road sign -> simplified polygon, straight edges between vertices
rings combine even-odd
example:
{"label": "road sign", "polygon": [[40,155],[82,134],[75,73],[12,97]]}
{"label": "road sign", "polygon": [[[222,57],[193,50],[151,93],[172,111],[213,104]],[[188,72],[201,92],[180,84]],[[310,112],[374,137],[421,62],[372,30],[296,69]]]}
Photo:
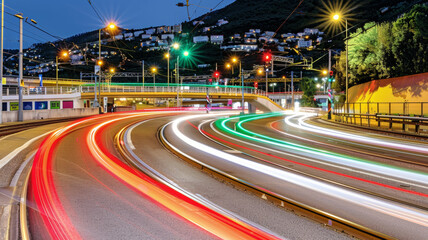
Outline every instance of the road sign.
{"label": "road sign", "polygon": [[100,66],[99,65],[95,65],[94,72],[96,75],[100,74]]}

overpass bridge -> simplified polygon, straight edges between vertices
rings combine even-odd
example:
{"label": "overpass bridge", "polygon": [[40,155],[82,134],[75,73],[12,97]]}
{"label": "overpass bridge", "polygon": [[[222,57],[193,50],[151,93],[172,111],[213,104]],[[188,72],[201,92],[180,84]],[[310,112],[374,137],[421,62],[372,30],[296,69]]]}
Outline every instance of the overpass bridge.
{"label": "overpass bridge", "polygon": [[[176,105],[183,106],[195,104],[195,102],[202,103],[206,103],[207,93],[212,103],[222,103],[226,105],[232,102],[236,103],[241,102],[243,88],[244,92],[244,99],[251,111],[258,109],[265,112],[274,111],[280,111],[284,109],[268,98],[264,91],[255,89],[253,87],[225,86],[186,84],[181,85],[175,84],[168,85],[164,84],[148,84],[144,86],[140,84],[116,84],[112,85],[102,84],[96,87],[94,84],[87,84],[78,86],[45,87],[23,87],[23,98],[28,106],[36,106],[36,102],[44,101],[46,106],[50,107],[52,102],[59,102],[61,108],[65,100],[74,102],[71,105],[75,108],[83,108],[93,106],[94,100],[96,95],[94,90],[97,90],[97,98],[100,105],[117,105],[121,101],[133,104],[144,99],[153,99],[166,101],[174,106]],[[16,110],[16,103],[18,100],[18,93],[16,88],[4,88],[3,93],[4,109],[9,111]]]}

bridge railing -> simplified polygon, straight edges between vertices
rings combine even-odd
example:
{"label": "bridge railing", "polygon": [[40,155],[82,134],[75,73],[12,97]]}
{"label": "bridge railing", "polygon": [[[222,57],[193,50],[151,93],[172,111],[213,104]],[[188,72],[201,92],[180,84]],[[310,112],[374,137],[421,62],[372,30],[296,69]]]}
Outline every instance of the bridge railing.
{"label": "bridge railing", "polygon": [[[166,86],[114,86],[102,85],[101,88],[101,92],[106,92],[117,93],[124,92],[122,93],[131,92],[136,92],[134,93],[143,92],[166,93],[207,93],[207,87],[194,86],[183,86],[179,87],[175,86],[170,87]],[[237,95],[242,94],[242,88],[230,87],[209,87],[208,90],[210,94],[215,93],[230,94]],[[244,94],[250,94],[265,95],[264,91],[251,88],[244,88]],[[94,86],[81,86],[81,93],[93,93],[95,88]]]}
{"label": "bridge railing", "polygon": [[[23,88],[22,89],[22,94],[25,95],[43,95],[64,94],[71,94],[80,92],[80,88],[78,87],[57,87],[59,88],[53,87],[25,87]],[[3,88],[3,96],[15,96],[19,94],[19,91],[17,87],[12,87],[14,88]]]}
{"label": "bridge railing", "polygon": [[[101,85],[101,92],[121,93],[147,93],[151,92],[158,93],[207,93],[207,87],[195,86],[183,86],[179,87],[175,86],[128,86],[115,86]],[[57,88],[55,87],[25,87],[21,90],[23,95],[41,95],[64,94],[70,94],[79,92],[82,93],[94,93],[96,87],[92,86],[86,86],[66,87],[62,86]],[[219,93],[223,94],[242,95],[242,88],[230,87],[217,87],[209,87],[209,93],[212,94]],[[3,88],[3,96],[13,96],[18,95],[18,90],[17,86],[12,88]],[[244,88],[244,94],[252,94],[265,96],[265,92],[263,90],[259,90],[251,88]]]}

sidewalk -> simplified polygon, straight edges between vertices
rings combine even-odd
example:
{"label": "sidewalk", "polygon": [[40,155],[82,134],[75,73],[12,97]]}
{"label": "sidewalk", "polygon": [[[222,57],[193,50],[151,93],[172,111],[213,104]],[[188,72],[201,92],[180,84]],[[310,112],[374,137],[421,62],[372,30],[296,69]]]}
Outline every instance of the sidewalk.
{"label": "sidewalk", "polygon": [[[69,123],[67,122],[63,122],[41,126],[26,130],[3,137],[0,138],[0,239],[17,239],[18,236],[19,226],[18,210],[20,201],[20,195],[24,183],[23,178],[30,169],[35,151],[39,145],[48,134],[49,132]],[[1,124],[0,126],[10,126],[22,124],[22,122],[14,123]],[[33,122],[31,121],[27,121],[24,123]]]}

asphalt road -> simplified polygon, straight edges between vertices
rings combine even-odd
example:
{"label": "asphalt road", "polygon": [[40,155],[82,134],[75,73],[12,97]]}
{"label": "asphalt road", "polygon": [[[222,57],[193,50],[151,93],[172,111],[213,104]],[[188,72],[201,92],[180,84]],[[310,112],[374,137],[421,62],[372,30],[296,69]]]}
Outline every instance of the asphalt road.
{"label": "asphalt road", "polygon": [[[362,169],[357,164],[345,167],[339,161],[343,156],[333,156],[333,161],[329,159],[331,152],[315,151],[303,151],[295,148],[289,149],[258,141],[262,137],[258,136],[251,140],[223,134],[215,131],[208,122],[204,122],[204,119],[188,118],[169,126],[166,131],[168,141],[186,154],[210,166],[220,170],[237,178],[294,200],[322,210],[399,239],[425,239],[428,232],[428,216],[426,210],[426,184],[424,180],[427,174],[378,165],[366,165],[375,169]],[[270,127],[270,123],[279,119],[265,119],[244,124],[243,126],[250,129],[255,133],[261,133],[271,136],[290,139]],[[405,179],[400,175],[392,175],[388,172],[380,172],[376,167],[380,167],[380,170],[397,171],[409,178],[419,174],[420,182]],[[312,146],[312,142],[292,139],[293,143],[306,144]],[[202,135],[198,129],[199,124],[206,134],[213,134],[208,138]],[[350,151],[344,150],[343,154],[357,155],[356,150]],[[312,137],[314,133],[308,133],[305,137]],[[364,153],[360,153],[357,157],[363,157]],[[237,145],[242,145],[248,148],[242,148]],[[406,192],[406,189],[417,194]],[[405,158],[401,155],[396,157]]]}
{"label": "asphalt road", "polygon": [[[53,158],[52,173],[54,181],[54,187],[57,193],[65,215],[69,218],[72,225],[82,239],[211,239],[215,237],[167,210],[151,199],[135,191],[125,183],[114,177],[97,163],[91,155],[86,143],[86,135],[95,124],[115,117],[107,116],[101,119],[93,120],[74,130],[60,140],[54,152]],[[33,239],[49,239],[49,229],[45,225],[38,211],[30,211],[30,229]],[[136,120],[135,118],[117,122],[109,127],[108,131],[104,133],[103,139],[111,153],[119,157],[113,143],[114,135],[127,124]],[[31,205],[36,208],[33,195]],[[137,117],[142,120],[151,116]],[[155,136],[151,136],[151,140],[155,140]],[[37,194],[33,190],[30,194]],[[35,185],[34,181],[29,183]]]}

